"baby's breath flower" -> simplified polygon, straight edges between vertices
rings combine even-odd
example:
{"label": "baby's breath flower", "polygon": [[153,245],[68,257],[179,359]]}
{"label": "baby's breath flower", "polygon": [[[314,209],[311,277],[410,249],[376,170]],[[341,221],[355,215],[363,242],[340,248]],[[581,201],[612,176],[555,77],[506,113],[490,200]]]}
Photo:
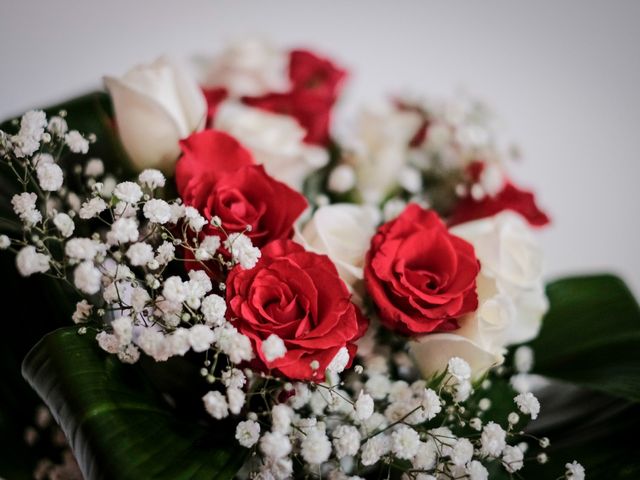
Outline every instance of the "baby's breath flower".
{"label": "baby's breath flower", "polygon": [[137,220],[130,218],[119,218],[112,224],[111,229],[107,236],[108,240],[112,243],[128,243],[137,241],[139,234]]}
{"label": "baby's breath flower", "polygon": [[164,224],[171,220],[171,208],[167,202],[163,200],[159,199],[151,199],[145,203],[143,210],[143,215],[153,223]]}
{"label": "baby's breath flower", "polygon": [[464,466],[470,461],[473,456],[474,450],[473,444],[466,438],[458,438],[452,448],[450,456],[451,460],[455,466]]}
{"label": "baby's breath flower", "polygon": [[14,146],[14,153],[16,157],[21,158],[26,156],[30,156],[37,151],[40,146],[40,141],[47,123],[45,112],[38,110],[27,111],[22,117],[20,124],[20,129],[17,135],[12,138],[11,142]]}
{"label": "baby's breath flower", "polygon": [[246,398],[244,392],[239,388],[235,388],[227,388],[227,397],[228,401],[229,409],[231,413],[236,415],[240,413],[245,403]]}
{"label": "baby's breath flower", "polygon": [[386,434],[378,434],[367,441],[363,446],[361,450],[361,463],[365,466],[373,465],[379,461],[381,457],[389,452],[391,444],[390,439]]}
{"label": "baby's breath flower", "polygon": [[154,258],[154,254],[152,246],[147,243],[139,242],[131,245],[127,250],[126,255],[130,261],[132,266],[144,266]]}
{"label": "baby's breath flower", "polygon": [[531,347],[525,346],[520,346],[515,350],[514,357],[514,363],[516,370],[520,373],[527,373],[532,369],[534,361],[534,356],[533,351]]}
{"label": "baby's breath flower", "polygon": [[16,265],[18,270],[21,275],[26,277],[36,273],[43,273],[49,270],[50,266],[50,256],[37,252],[35,246],[26,246],[19,251],[16,257]]}
{"label": "baby's breath flower", "polygon": [[583,466],[579,463],[574,461],[566,464],[565,467],[566,469],[565,476],[567,480],[585,480],[585,470]]}
{"label": "baby's breath flower", "polygon": [[175,249],[174,245],[170,242],[163,242],[157,249],[157,254],[155,258],[160,264],[160,265],[164,265],[168,263],[174,259],[175,255]]}
{"label": "baby's breath flower", "polygon": [[474,461],[470,462],[466,470],[467,475],[469,476],[469,480],[488,480],[489,474],[487,470],[481,462],[476,460],[472,460]]}
{"label": "baby's breath flower", "polygon": [[204,325],[193,325],[189,330],[189,341],[192,348],[195,352],[203,352],[209,349],[215,338],[213,331],[208,327]]}
{"label": "baby's breath flower", "polygon": [[98,197],[94,197],[83,203],[79,210],[79,215],[81,219],[89,219],[93,218],[98,215],[102,212],[107,209],[107,204],[102,198]]}
{"label": "baby's breath flower", "polygon": [[52,134],[58,137],[62,137],[68,130],[67,122],[62,117],[58,116],[54,116],[49,119],[49,121],[47,126],[47,130]]}
{"label": "baby's breath flower", "polygon": [[464,359],[457,357],[452,357],[448,363],[448,372],[459,382],[463,382],[470,379],[471,373],[471,369],[468,363]]}
{"label": "baby's breath flower", "polygon": [[540,410],[540,404],[537,398],[531,393],[527,392],[528,393],[522,393],[516,396],[514,400],[521,412],[530,416],[534,420],[538,417]]}
{"label": "baby's breath flower", "polygon": [[119,350],[119,343],[115,335],[107,333],[103,331],[104,332],[100,332],[96,335],[96,339],[100,347],[105,351],[109,353],[116,354]]}
{"label": "baby's breath flower", "polygon": [[38,154],[34,155],[31,161],[32,165],[37,168],[37,167],[42,166],[46,164],[53,164],[55,163],[54,159],[52,155],[47,153],[36,153]]}
{"label": "baby's breath flower", "polygon": [[92,295],[99,292],[101,284],[101,272],[94,266],[93,262],[88,261],[84,261],[75,268],[73,276],[74,278],[74,284],[78,289],[87,294]]}
{"label": "baby's breath flower", "polygon": [[230,251],[235,262],[239,263],[243,269],[252,269],[261,257],[261,253],[259,249],[253,246],[250,238],[241,233],[232,233],[224,243],[225,247]]}
{"label": "baby's breath flower", "polygon": [[5,250],[10,247],[11,243],[11,241],[7,235],[0,235],[0,250]]}
{"label": "baby's breath flower", "polygon": [[241,446],[248,448],[252,447],[258,442],[260,434],[260,425],[256,422],[252,420],[247,420],[245,421],[239,422],[236,428],[235,437],[237,439]]}
{"label": "baby's breath flower", "polygon": [[131,317],[127,316],[122,316],[112,321],[111,325],[113,329],[115,335],[118,341],[120,346],[123,347],[127,345],[131,342],[133,333],[133,322]]}
{"label": "baby's breath flower", "polygon": [[340,373],[344,371],[351,358],[348,349],[345,347],[341,347],[327,367],[327,370],[334,373]]}
{"label": "baby's breath flower", "polygon": [[271,362],[277,359],[285,356],[287,351],[286,347],[283,341],[280,337],[275,334],[271,334],[266,340],[262,342],[261,349],[267,362]]}
{"label": "baby's breath flower", "polygon": [[34,226],[42,220],[42,214],[36,209],[37,195],[32,192],[25,192],[23,193],[14,195],[11,201],[14,211],[25,224],[28,228]]}
{"label": "baby's breath flower", "polygon": [[74,260],[93,260],[102,250],[101,244],[90,238],[78,237],[69,240],[65,246],[65,255]]}
{"label": "baby's breath flower", "polygon": [[260,440],[260,451],[269,459],[279,459],[287,456],[291,451],[291,443],[288,437],[278,432],[266,432]]}
{"label": "baby's breath flower", "polygon": [[359,395],[354,405],[356,417],[362,421],[367,420],[373,414],[374,408],[374,403],[373,399],[370,395],[360,391]]}
{"label": "baby's breath flower", "polygon": [[95,158],[90,158],[85,166],[84,173],[85,176],[95,178],[104,175],[104,164],[101,159]]}
{"label": "baby's breath flower", "polygon": [[505,448],[506,444],[506,433],[501,426],[493,422],[489,422],[483,428],[481,436],[481,451],[483,455],[494,457],[499,457]]}
{"label": "baby's breath flower", "polygon": [[502,458],[502,462],[505,468],[509,473],[513,473],[519,470],[523,467],[523,463],[524,455],[521,449],[516,446],[506,446],[504,450]]}
{"label": "baby's breath flower", "polygon": [[331,454],[331,443],[324,432],[318,429],[312,429],[304,438],[301,443],[301,456],[306,462],[312,465],[318,465],[326,462]]}
{"label": "baby's breath flower", "polygon": [[84,154],[88,153],[89,147],[89,143],[77,130],[73,130],[64,135],[64,139],[66,144],[73,153],[79,153]]}
{"label": "baby's breath flower", "polygon": [[291,429],[291,422],[293,415],[293,410],[288,405],[284,404],[278,404],[273,407],[271,411],[272,423],[272,431],[281,433],[286,435],[290,433]]}
{"label": "baby's breath flower", "polygon": [[392,450],[397,458],[409,460],[415,456],[418,450],[420,443],[420,438],[418,433],[412,428],[405,425],[401,425],[391,434]]}
{"label": "baby's breath flower", "polygon": [[218,295],[212,294],[203,299],[201,305],[201,311],[204,317],[206,324],[210,326],[219,326],[224,323],[226,310],[226,303],[224,299]]}
{"label": "baby's breath flower", "polygon": [[117,184],[114,190],[114,195],[121,201],[133,204],[137,203],[141,199],[143,194],[141,189],[139,185],[133,182],[126,181]]}
{"label": "baby's breath flower", "polygon": [[196,232],[200,232],[207,222],[203,216],[194,208],[190,206],[186,206],[183,211],[186,218],[189,226],[192,230]]}
{"label": "baby's breath flower", "polygon": [[253,359],[254,356],[252,347],[249,338],[237,331],[238,330],[227,322],[223,326],[215,328],[214,332],[216,345],[220,350],[228,356],[231,361],[236,364]]}
{"label": "baby's breath flower", "polygon": [[138,179],[139,183],[144,186],[152,190],[156,188],[160,188],[165,186],[166,179],[164,175],[159,170],[155,169],[145,169],[139,174]]}
{"label": "baby's breath flower", "polygon": [[206,411],[213,417],[217,419],[221,419],[226,417],[229,415],[228,406],[227,402],[225,398],[220,392],[216,391],[211,391],[203,396],[203,400],[205,407]]}
{"label": "baby's breath flower", "polygon": [[241,388],[245,385],[246,381],[246,377],[242,371],[236,368],[231,368],[226,370],[222,374],[222,381],[224,385],[228,388]]}
{"label": "baby's breath flower", "polygon": [[424,470],[429,470],[435,467],[436,462],[438,455],[439,447],[433,439],[430,439],[425,442],[421,442],[416,455],[412,460],[412,465],[415,469]]}
{"label": "baby's breath flower", "polygon": [[63,237],[68,238],[73,234],[75,227],[74,223],[70,216],[64,213],[59,213],[54,216],[53,222],[56,227]]}
{"label": "baby's breath flower", "polygon": [[77,324],[85,322],[89,317],[93,309],[93,305],[89,304],[86,300],[82,300],[76,304],[76,308],[72,316],[73,322]]}
{"label": "baby's breath flower", "polygon": [[332,432],[334,450],[337,458],[340,459],[346,456],[355,456],[359,451],[361,439],[361,435],[356,427],[349,425],[340,425]]}
{"label": "baby's breath flower", "polygon": [[60,189],[63,183],[64,176],[61,168],[57,164],[51,163],[46,163],[38,166],[36,171],[40,187],[45,191],[56,191]]}

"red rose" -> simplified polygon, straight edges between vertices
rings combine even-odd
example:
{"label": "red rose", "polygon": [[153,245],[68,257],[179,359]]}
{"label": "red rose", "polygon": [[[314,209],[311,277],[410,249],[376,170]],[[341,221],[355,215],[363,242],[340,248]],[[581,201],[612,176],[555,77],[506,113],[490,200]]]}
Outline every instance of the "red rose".
{"label": "red rose", "polygon": [[[251,339],[260,367],[273,370],[289,379],[322,381],[327,367],[341,349],[346,348],[349,367],[357,349],[354,343],[366,330],[367,322],[350,300],[350,295],[345,285],[340,279],[335,267],[328,257],[305,251],[303,247],[290,240],[280,240],[271,243],[262,249],[262,257],[253,269],[247,270],[237,267],[229,273],[226,297],[229,308],[228,313],[230,320],[239,331]],[[273,333],[283,340],[287,350],[285,356],[269,362],[262,351],[262,344]]]}
{"label": "red rose", "polygon": [[[493,196],[486,196],[480,200],[474,200],[471,195],[467,195],[457,203],[453,212],[449,219],[449,225],[453,226],[458,224],[492,216],[504,210],[511,210],[520,214],[533,226],[541,227],[550,223],[549,217],[536,204],[533,193],[520,189],[510,182],[506,181],[501,191]],[[466,171],[472,182],[477,182],[485,167],[484,162],[477,161],[470,164]]]}
{"label": "red rose", "polygon": [[[229,233],[245,231],[247,225],[252,227],[245,235],[251,238],[254,245],[260,247],[273,240],[290,237],[293,232],[292,228],[295,221],[308,205],[302,195],[268,175],[262,166],[255,165],[251,155],[241,144],[228,134],[213,130],[207,130],[194,134],[180,142],[183,153],[176,166],[176,182],[180,196],[186,205],[195,207],[208,221],[215,215],[219,216],[225,230]],[[203,234],[219,235],[219,231],[209,224],[203,229]]]}
{"label": "red rose", "polygon": [[410,204],[398,218],[381,226],[371,242],[371,247],[367,255],[364,274],[366,286],[379,312],[382,322],[389,328],[404,334],[412,335],[458,328],[456,318],[477,309],[476,278],[480,268],[472,245],[464,240],[449,233],[446,227],[434,211],[422,209],[417,204]]}
{"label": "red rose", "polygon": [[470,196],[465,197],[458,202],[449,220],[451,226],[495,215],[504,210],[511,210],[521,214],[532,226],[544,226],[551,222],[546,213],[539,209],[536,204],[534,194],[527,191],[521,190],[511,183],[507,182],[502,190],[496,195],[492,197],[486,195],[482,200],[476,201]]}
{"label": "red rose", "polygon": [[345,71],[337,67],[328,60],[317,56],[310,52],[302,50],[293,50],[290,55],[289,76],[292,86],[290,91],[285,93],[273,93],[258,97],[245,97],[243,100],[246,104],[269,111],[294,117],[307,132],[304,141],[313,144],[326,145],[329,140],[329,130],[331,110],[337,98],[346,75]]}

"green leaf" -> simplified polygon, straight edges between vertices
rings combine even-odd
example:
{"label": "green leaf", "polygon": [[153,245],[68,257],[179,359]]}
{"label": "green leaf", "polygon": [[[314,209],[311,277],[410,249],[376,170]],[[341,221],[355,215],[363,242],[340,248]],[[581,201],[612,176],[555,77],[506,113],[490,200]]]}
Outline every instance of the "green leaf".
{"label": "green leaf", "polygon": [[29,352],[23,364],[23,375],[45,401],[65,433],[86,479],[116,479],[120,480],[148,478],[163,479],[231,479],[244,461],[243,449],[237,447],[230,425],[186,416],[170,406],[139,365],[124,365],[116,358],[101,351],[92,334],[79,335],[76,327],[57,330],[47,335]]}
{"label": "green leaf", "polygon": [[525,470],[525,478],[556,478],[564,472],[566,463],[576,460],[586,468],[588,478],[600,478],[635,479],[640,478],[640,459],[637,454],[640,449],[640,404],[572,385],[555,382],[538,393],[542,406],[542,416],[530,425],[527,431],[540,437],[547,436],[551,441],[551,446],[545,451],[549,456],[549,463],[541,466],[532,461]]}
{"label": "green leaf", "polygon": [[640,307],[622,280],[610,275],[567,278],[548,284],[547,291],[550,302],[550,309],[544,320],[540,336],[531,344],[535,351],[535,373],[576,384],[636,402],[640,401]]}

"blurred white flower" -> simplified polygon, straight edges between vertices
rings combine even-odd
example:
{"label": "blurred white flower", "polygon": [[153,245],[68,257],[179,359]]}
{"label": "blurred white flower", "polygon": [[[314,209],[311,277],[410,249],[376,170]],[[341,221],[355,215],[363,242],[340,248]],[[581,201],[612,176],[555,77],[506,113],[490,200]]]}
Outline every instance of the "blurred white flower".
{"label": "blurred white flower", "polygon": [[231,44],[220,54],[213,61],[206,75],[204,85],[212,87],[224,87],[232,97],[257,96],[272,92],[283,92],[289,87],[288,68],[289,55],[286,51],[275,47],[268,42],[255,38],[247,38]]}
{"label": "blurred white flower", "polygon": [[214,122],[214,127],[232,135],[252,152],[256,163],[263,164],[268,174],[285,183],[295,190],[301,191],[304,180],[310,173],[326,165],[328,161],[328,154],[325,149],[304,143],[305,131],[296,120],[291,117],[268,112],[231,101],[227,101],[219,106]]}
{"label": "blurred white flower", "polygon": [[397,185],[400,179],[408,187],[415,189],[418,180],[413,173],[407,174],[406,166],[409,156],[409,148],[410,142],[420,126],[421,118],[417,113],[398,110],[394,105],[386,104],[369,106],[360,113],[354,134],[342,139],[348,151],[343,161],[353,167],[357,176],[356,188],[365,203],[374,204],[380,203],[391,189]]}
{"label": "blurred white flower", "polygon": [[204,96],[195,80],[182,68],[165,58],[160,58],[151,64],[137,66],[121,77],[105,77],[105,84],[113,100],[119,134],[123,144],[135,167],[141,170],[145,168],[157,168],[167,173],[173,172],[175,162],[180,153],[179,140],[204,127],[207,107]]}

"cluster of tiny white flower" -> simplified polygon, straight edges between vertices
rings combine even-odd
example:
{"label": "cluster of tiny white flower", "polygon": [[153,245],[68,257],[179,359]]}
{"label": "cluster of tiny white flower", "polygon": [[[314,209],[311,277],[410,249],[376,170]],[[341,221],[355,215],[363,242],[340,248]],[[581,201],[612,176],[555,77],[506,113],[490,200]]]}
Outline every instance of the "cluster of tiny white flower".
{"label": "cluster of tiny white flower", "polygon": [[[440,102],[420,97],[404,96],[393,102],[370,105],[360,112],[354,131],[346,130],[341,140],[344,150],[340,160],[327,176],[328,193],[340,197],[351,192],[364,203],[376,205],[384,201],[383,210],[385,220],[394,219],[410,201],[426,206],[449,207],[460,198],[470,196],[477,201],[497,195],[504,185],[506,160],[517,156],[517,148],[498,143],[498,123],[492,111],[482,102],[465,95],[450,101]],[[475,163],[482,165],[476,176],[469,168]],[[427,184],[438,184],[437,188],[423,188]]]}
{"label": "cluster of tiny white flower", "polygon": [[[511,475],[522,469],[532,442],[543,449],[549,446],[548,438],[537,439],[518,428],[522,415],[535,420],[541,407],[535,396],[529,392],[519,394],[513,398],[513,411],[505,413],[500,424],[492,413],[491,401],[483,396],[493,387],[488,379],[477,385],[472,384],[470,364],[460,358],[451,358],[446,372],[429,383],[423,381],[390,380],[390,364],[386,357],[374,354],[364,359],[364,366],[357,366],[342,379],[328,371],[326,381],[318,384],[300,383],[291,384],[270,376],[249,371],[236,373],[249,387],[247,396],[262,395],[267,391],[276,392],[271,407],[261,412],[249,411],[245,419],[237,424],[236,437],[239,444],[255,453],[247,466],[255,478],[285,479],[292,476],[295,464],[301,466],[305,475],[356,480],[374,470],[403,473],[403,478],[420,480],[452,479],[487,480],[491,466],[498,466]],[[233,413],[230,401],[217,392],[210,392],[203,399],[208,412],[217,419]],[[584,469],[575,462],[567,465],[566,478],[584,478]],[[540,463],[546,463],[547,455],[543,452],[534,457]],[[273,341],[265,350],[277,353],[277,342]],[[399,356],[394,361],[396,368],[404,363]]]}

